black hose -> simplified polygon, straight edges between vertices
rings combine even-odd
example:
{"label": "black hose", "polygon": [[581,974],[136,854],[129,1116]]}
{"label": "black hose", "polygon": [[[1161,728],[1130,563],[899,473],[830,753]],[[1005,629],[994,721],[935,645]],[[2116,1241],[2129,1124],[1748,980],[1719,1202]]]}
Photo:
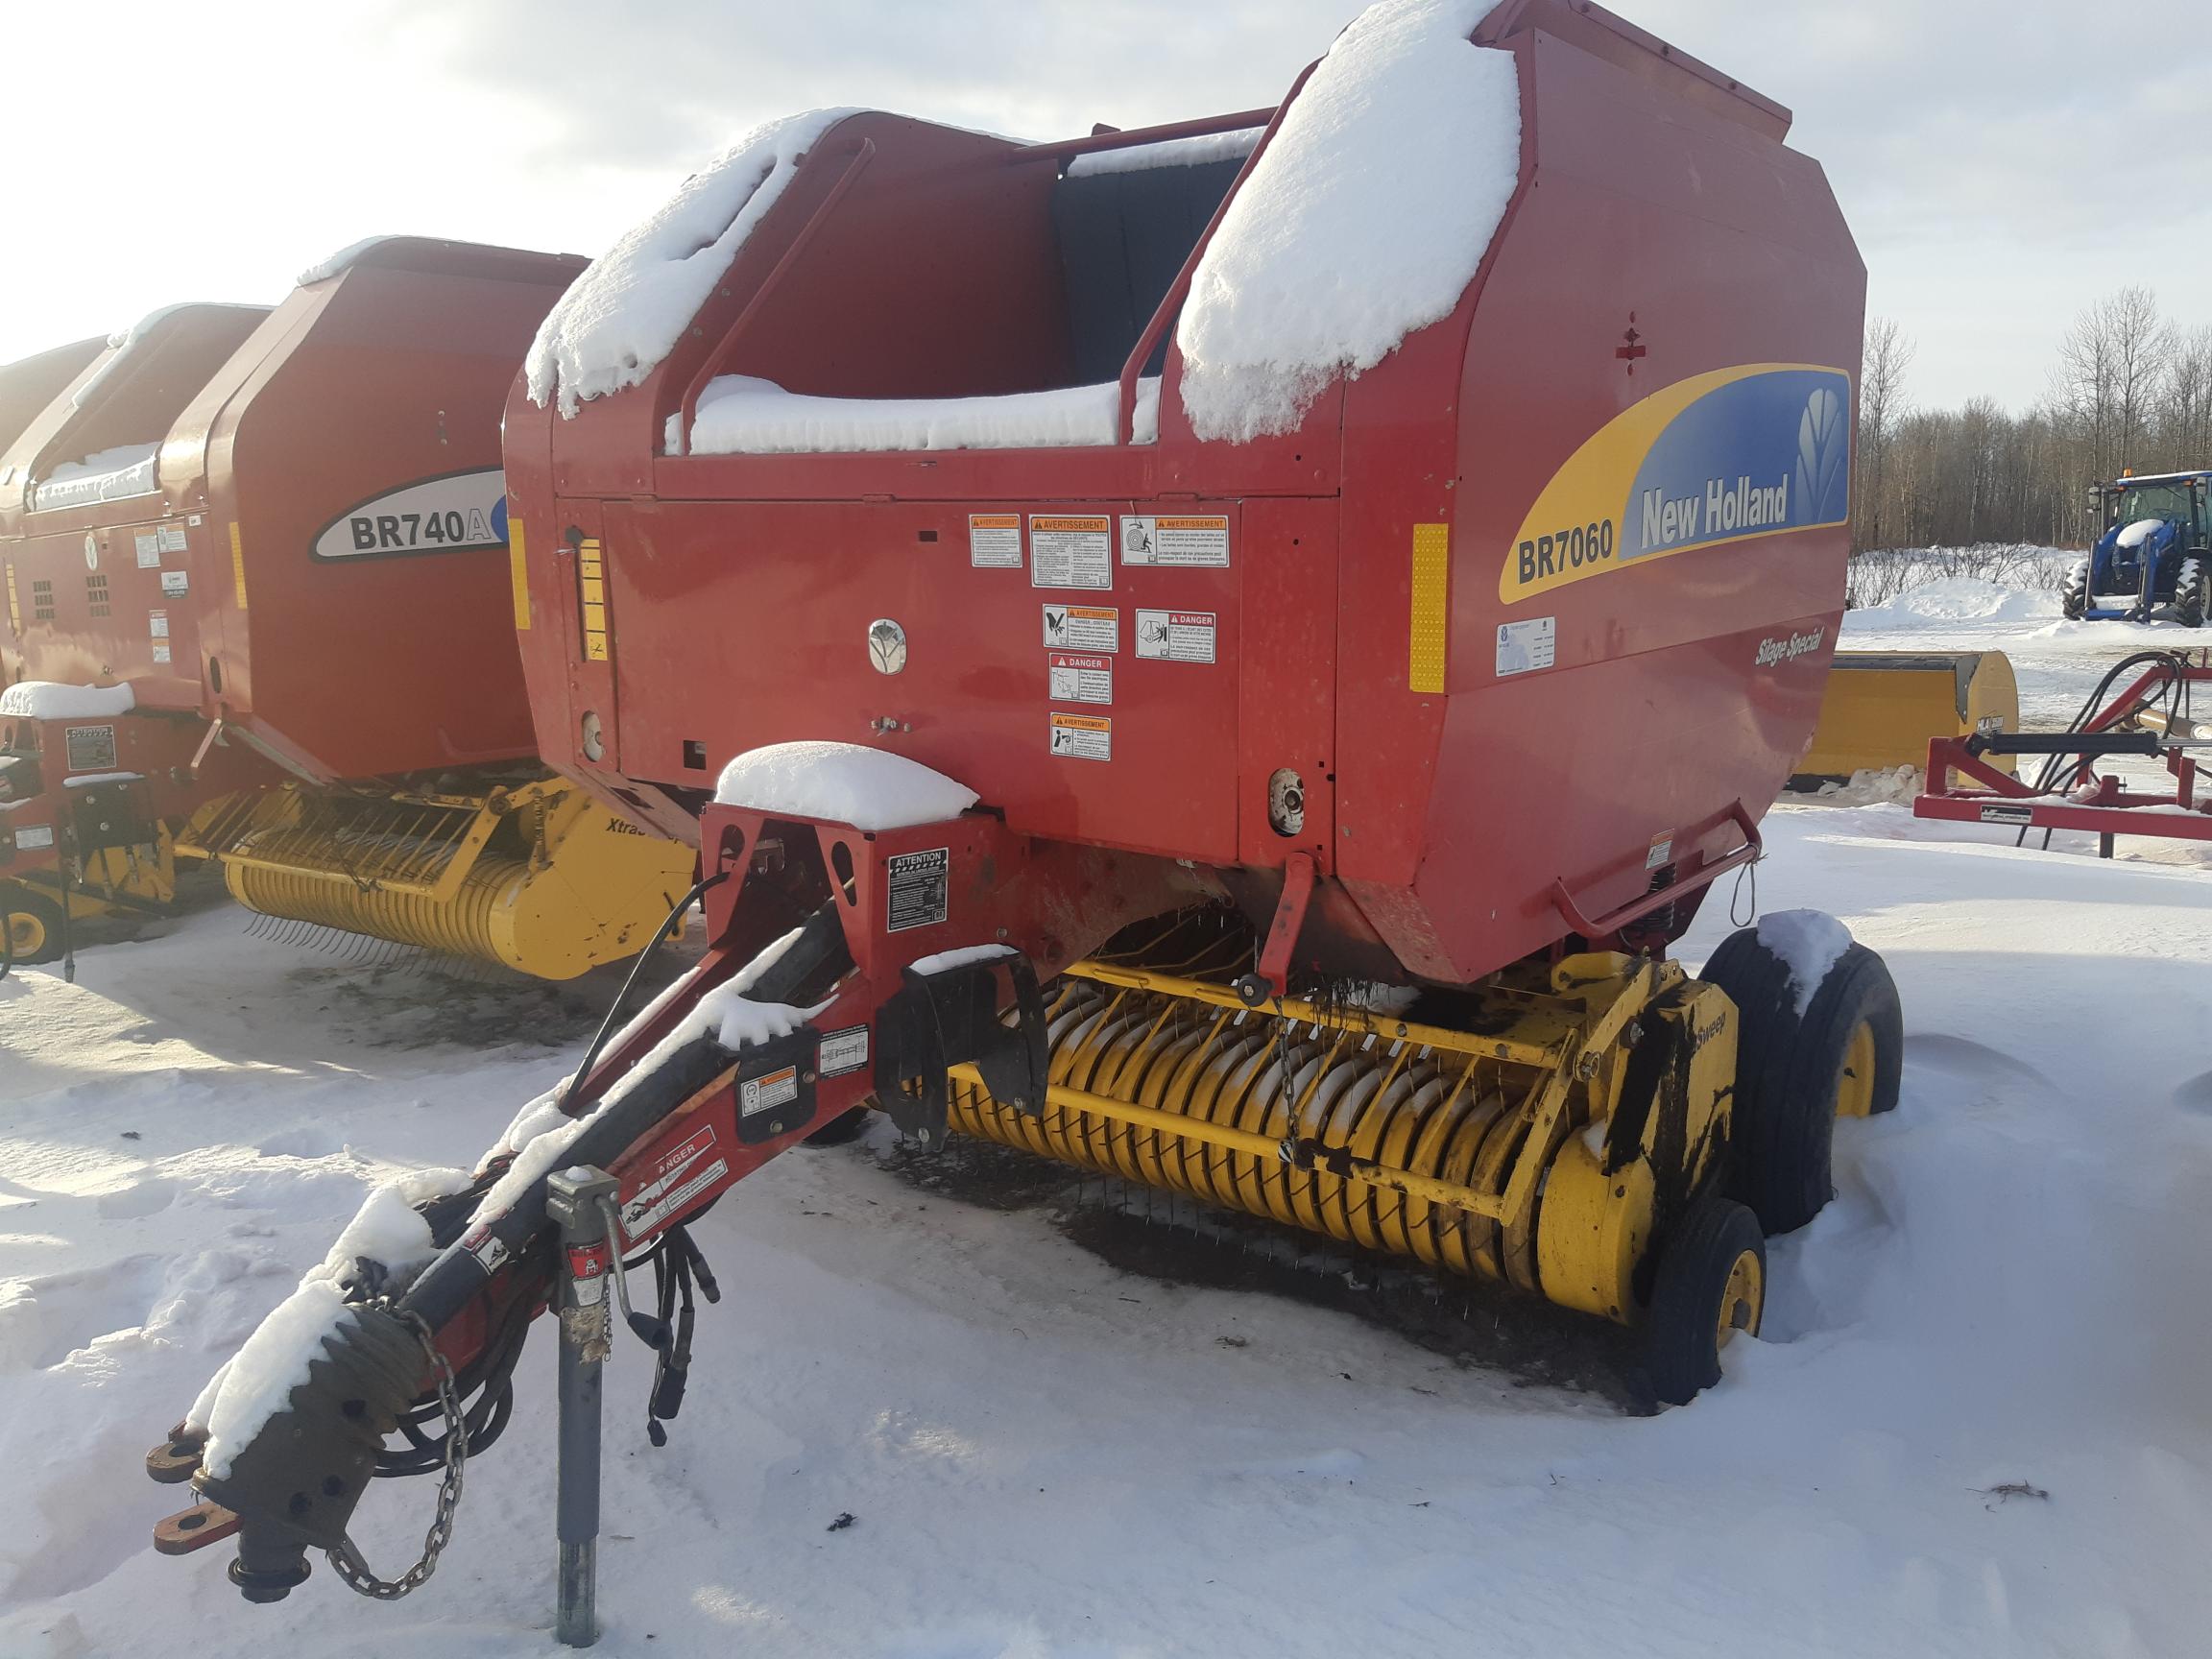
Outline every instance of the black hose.
{"label": "black hose", "polygon": [[728,879],[732,872],[724,869],[696,882],[671,911],[635,960],[623,983],[612,1002],[580,1065],[572,1074],[556,1106],[565,1117],[578,1090],[587,1082],[604,1048],[619,1027],[622,1012],[654,951],[663,943],[691,906],[715,886]]}
{"label": "black hose", "polygon": [[[2151,663],[2167,669],[2169,680],[2158,700],[2168,703],[2168,720],[2186,717],[2189,685],[2186,656],[2176,651],[2154,649],[2131,653],[2115,662],[2104,674],[2064,731],[2078,734],[2104,707],[2104,700],[2119,678],[2130,669]],[[2078,782],[2088,761],[2082,757],[2053,754],[2046,758],[2033,786],[2035,794],[2064,793]],[[2024,846],[2028,826],[2023,826],[2016,835],[2015,847]],[[2051,831],[2045,830],[2043,845],[2047,850]]]}

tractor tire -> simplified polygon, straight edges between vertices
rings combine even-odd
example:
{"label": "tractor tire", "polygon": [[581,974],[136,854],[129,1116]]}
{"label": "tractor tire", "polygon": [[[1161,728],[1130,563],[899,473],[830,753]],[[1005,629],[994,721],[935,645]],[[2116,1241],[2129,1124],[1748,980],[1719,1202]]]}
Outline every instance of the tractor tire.
{"label": "tractor tire", "polygon": [[36,965],[59,959],[62,952],[61,914],[58,904],[44,896],[12,883],[0,883],[0,914],[4,914],[6,950],[5,960],[15,966]]}
{"label": "tractor tire", "polygon": [[1699,977],[1728,993],[1740,1012],[1738,1065],[1732,1109],[1726,1193],[1750,1208],[1768,1236],[1791,1232],[1809,1222],[1832,1195],[1833,1127],[1837,1116],[1865,1116],[1891,1111],[1897,1103],[1902,1059],[1902,1012],[1893,980],[1878,953],[1855,943],[1833,964],[1799,1012],[1797,990],[1789,968],[1759,939],[1756,927],[1734,932],[1716,951]]}
{"label": "tractor tire", "polygon": [[805,1138],[802,1144],[808,1147],[823,1148],[847,1144],[857,1140],[866,1132],[871,1117],[871,1110],[864,1106],[851,1109],[831,1119],[822,1127]]}
{"label": "tractor tire", "polygon": [[1765,1241],[1757,1218],[1745,1205],[1710,1193],[1696,1201],[1660,1251],[1645,1332],[1645,1365],[1653,1395],[1665,1405],[1684,1405],[1720,1378],[1720,1349],[1740,1332],[1756,1337],[1762,1319],[1767,1280]]}
{"label": "tractor tire", "polygon": [[2174,610],[2175,619],[2184,627],[2200,628],[2206,624],[2208,611],[2212,611],[2212,573],[2208,573],[2203,561],[2195,556],[2182,560],[2176,578]]}
{"label": "tractor tire", "polygon": [[2084,616],[2088,608],[2089,560],[2078,561],[2069,572],[2062,589],[2061,611],[2063,618],[2079,620]]}

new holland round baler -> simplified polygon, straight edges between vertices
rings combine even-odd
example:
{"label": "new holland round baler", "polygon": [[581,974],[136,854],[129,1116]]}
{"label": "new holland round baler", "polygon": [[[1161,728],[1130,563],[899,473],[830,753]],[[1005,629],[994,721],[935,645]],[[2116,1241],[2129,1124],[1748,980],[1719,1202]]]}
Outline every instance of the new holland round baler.
{"label": "new holland round baler", "polygon": [[[1895,1104],[1901,1028],[1887,972],[1833,921],[1797,912],[1734,934],[1695,978],[1665,956],[1715,885],[1757,858],[1759,821],[1808,745],[1841,609],[1863,268],[1817,165],[1785,147],[1786,110],[1583,0],[1385,4],[1368,11],[1274,109],[1035,145],[871,112],[830,112],[761,128],[598,261],[548,318],[506,417],[523,655],[541,752],[614,812],[700,845],[708,955],[511,1125],[466,1188],[410,1201],[421,1227],[403,1260],[304,1285],[149,1459],[200,1491],[162,1547],[236,1536],[232,1579],[257,1600],[284,1596],[321,1548],[357,1590],[405,1593],[436,1561],[377,1581],[345,1531],[370,1475],[444,1469],[505,1416],[517,1349],[563,1270],[556,1243],[594,1166],[617,1180],[613,1263],[568,1261],[563,1340],[610,1341],[602,1271],[647,1261],[688,1300],[699,1212],[766,1160],[869,1106],[926,1146],[966,1132],[1527,1290],[1644,1330],[1652,1391],[1687,1400],[1764,1306],[1764,1234],[1801,1226],[1828,1198],[1833,1122]],[[653,1415],[682,1397],[683,1344],[639,1315],[661,1354]],[[254,1386],[274,1357],[296,1362],[289,1393]]]}
{"label": "new holland round baler", "polygon": [[[41,772],[42,789],[5,803],[18,914],[37,926],[60,908],[167,895],[167,853],[220,858],[232,896],[265,916],[564,977],[633,950],[687,879],[688,851],[637,833],[539,765],[517,659],[497,431],[505,392],[533,330],[582,263],[572,258],[424,239],[383,238],[319,268],[274,310],[180,307],[120,340],[14,444],[0,533],[12,606],[6,660],[16,770]],[[92,858],[101,822],[153,881],[147,892],[108,892],[99,870],[68,879],[69,849]],[[129,689],[95,721],[86,686]],[[43,859],[26,846],[45,830]]]}

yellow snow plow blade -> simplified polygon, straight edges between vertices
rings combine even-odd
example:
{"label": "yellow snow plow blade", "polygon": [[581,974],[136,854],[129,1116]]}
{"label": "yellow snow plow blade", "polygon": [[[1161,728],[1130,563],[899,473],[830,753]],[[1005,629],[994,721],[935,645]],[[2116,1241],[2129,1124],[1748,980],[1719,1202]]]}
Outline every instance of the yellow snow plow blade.
{"label": "yellow snow plow blade", "polygon": [[[2019,730],[2017,684],[2009,661],[2002,652],[1913,653],[1839,652],[1835,658],[1815,733],[1793,781],[1847,780],[1857,771],[1925,766],[1930,738]],[[2010,773],[2011,758],[1991,757],[1991,764]]]}
{"label": "yellow snow plow blade", "polygon": [[218,859],[232,898],[259,914],[506,967],[544,979],[566,979],[639,950],[690,882],[695,856],[690,847],[641,834],[564,780],[549,779],[473,795],[325,791],[295,786],[221,803],[195,818],[179,849]]}

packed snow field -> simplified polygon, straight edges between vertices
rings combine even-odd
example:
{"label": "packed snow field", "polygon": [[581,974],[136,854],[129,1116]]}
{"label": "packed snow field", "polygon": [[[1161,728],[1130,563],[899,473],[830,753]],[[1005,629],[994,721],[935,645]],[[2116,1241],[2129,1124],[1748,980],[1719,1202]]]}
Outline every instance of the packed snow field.
{"label": "packed snow field", "polygon": [[[601,1605],[608,1654],[884,1655],[896,1659],[1461,1653],[1510,1655],[2168,1655],[2199,1650],[2212,1612],[2212,1437],[2203,1402],[2212,1340],[2200,1288],[2212,1265],[2212,874],[2170,865],[2015,851],[1998,830],[1915,824],[1903,805],[1782,805],[1756,882],[1763,909],[1825,908],[1888,957],[1905,998],[1908,1061],[1897,1113],[1839,1126],[1837,1200],[1802,1234],[1775,1241],[1766,1339],[1731,1345],[1724,1382],[1689,1407],[1635,1417],[1604,1391],[1527,1385],[1317,1305],[1123,1273],[1070,1238],[1045,1208],[971,1206],[902,1177],[882,1143],[789,1155],[746,1183],[698,1228],[725,1296],[702,1314],[690,1395],[663,1451],[644,1438],[645,1351],[625,1341],[610,1366]],[[506,1438],[470,1466],[454,1543],[427,1587],[397,1605],[355,1599],[325,1568],[280,1606],[247,1606],[222,1578],[222,1549],[180,1562],[151,1553],[147,1527],[183,1496],[147,1483],[138,1463],[217,1365],[318,1261],[376,1179],[469,1161],[576,1058],[603,987],[450,986],[339,967],[244,936],[236,912],[215,907],[84,954],[75,987],[40,969],[0,982],[0,1452],[15,1523],[0,1534],[0,1657],[129,1654],[494,1656],[550,1652],[553,1344],[534,1335]],[[2041,615],[2038,597],[1947,589],[1852,620],[1845,643],[1998,643],[2016,654],[2031,707],[2071,709],[2100,662],[2171,629],[2079,629]],[[376,1484],[355,1531],[386,1573],[411,1559],[431,1508],[429,1481]],[[1749,886],[1718,896],[1683,953],[1701,961]]]}

